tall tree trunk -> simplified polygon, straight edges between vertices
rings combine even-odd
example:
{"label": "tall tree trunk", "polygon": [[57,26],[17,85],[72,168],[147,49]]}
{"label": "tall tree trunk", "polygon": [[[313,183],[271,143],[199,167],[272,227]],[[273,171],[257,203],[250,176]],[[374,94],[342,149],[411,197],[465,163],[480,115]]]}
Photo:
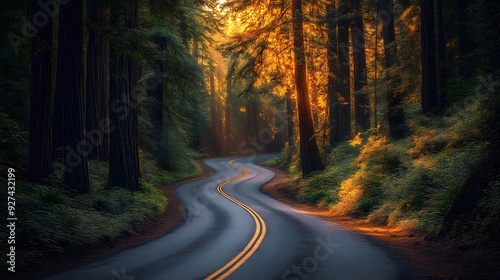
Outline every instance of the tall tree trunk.
{"label": "tall tree trunk", "polygon": [[448,103],[447,84],[447,71],[446,67],[445,46],[446,43],[444,34],[443,11],[443,7],[442,0],[437,0],[437,10],[438,16],[437,14],[438,36],[438,57],[439,67],[438,65],[439,73],[439,89],[438,104],[441,110],[443,110],[447,107]]}
{"label": "tall tree trunk", "polygon": [[83,35],[83,13],[82,0],[73,0],[61,6],[59,16],[57,72],[55,97],[56,101],[54,128],[56,134],[59,136],[56,148],[64,159],[65,170],[64,175],[66,188],[75,190],[80,193],[88,193],[89,189],[87,159],[87,155],[91,147],[87,147],[88,142],[84,140],[84,125],[83,121],[84,103],[83,58],[83,43],[82,39]]}
{"label": "tall tree trunk", "polygon": [[340,94],[335,107],[334,114],[338,116],[337,126],[335,128],[335,140],[337,143],[345,141],[351,137],[351,111],[350,106],[351,102],[350,85],[350,77],[349,28],[350,20],[348,19],[349,11],[347,0],[341,0],[339,7],[339,16],[340,18],[338,28],[338,40],[339,44],[338,61],[338,68],[339,66],[338,74],[339,94]]}
{"label": "tall tree trunk", "polygon": [[211,97],[210,102],[210,123],[211,139],[214,153],[217,154],[220,152],[219,146],[220,147],[219,143],[220,131],[218,131],[218,122],[220,121],[218,117],[219,116],[218,112],[217,103],[215,83],[215,69],[213,65],[209,65],[209,75],[210,93]]}
{"label": "tall tree trunk", "polygon": [[[132,190],[137,190],[139,187],[139,179],[138,134],[137,128],[138,114],[137,108],[138,106],[138,79],[137,62],[133,57],[120,51],[124,48],[118,42],[113,42],[110,53],[111,65],[110,110],[111,125],[115,128],[110,133],[110,152],[108,185],[123,187]],[[112,16],[114,24],[119,24],[121,19],[125,19],[125,25],[128,32],[138,27],[138,1],[134,0],[126,4],[118,4],[112,8]],[[136,48],[133,41],[126,51],[133,52]]]}
{"label": "tall tree trunk", "polygon": [[422,76],[421,91],[421,102],[422,112],[426,114],[434,113],[437,108],[438,100],[436,70],[435,35],[434,22],[434,0],[420,0],[421,42],[421,72]]}
{"label": "tall tree trunk", "polygon": [[467,12],[468,6],[468,0],[458,0],[459,14],[459,53],[460,57],[459,66],[459,71],[461,75],[466,77],[470,76],[470,69],[469,71],[470,66],[466,62],[467,58],[466,58],[470,51],[469,40],[468,26],[468,21],[469,21]]}
{"label": "tall tree trunk", "polygon": [[[46,177],[50,173],[51,155],[51,139],[50,112],[52,89],[52,71],[53,25],[52,17],[48,17],[46,25],[40,27],[36,36],[31,40],[31,55],[30,110],[29,140],[28,161],[28,182],[41,184]],[[37,0],[30,0],[30,7],[32,15],[43,11]]]}
{"label": "tall tree trunk", "polygon": [[302,5],[302,0],[292,0],[292,6],[293,26],[295,78],[297,93],[297,101],[300,141],[300,154],[303,176],[306,176],[315,171],[323,170],[324,166],[320,156],[317,144],[312,121],[311,114],[306,76],[306,64],[304,52],[303,24]]}
{"label": "tall tree trunk", "polygon": [[295,118],[294,111],[295,106],[291,91],[287,89],[286,96],[286,101],[287,121],[287,137],[288,144],[289,146],[293,146],[295,142],[294,129],[294,116]]}
{"label": "tall tree trunk", "polygon": [[109,97],[107,91],[108,65],[108,56],[107,52],[108,46],[108,40],[99,34],[98,28],[108,23],[109,2],[101,0],[87,0],[87,18],[90,24],[88,35],[87,60],[86,97],[86,131],[91,141],[92,148],[89,148],[89,159],[94,159],[98,158],[107,161],[109,158],[109,139],[108,134],[102,130],[102,122],[108,118],[109,103]]}
{"label": "tall tree trunk", "polygon": [[258,126],[259,122],[258,117],[258,113],[259,107],[258,100],[252,98],[248,100],[246,107],[247,114],[247,118],[248,136],[253,137],[257,137],[258,133]]}
{"label": "tall tree trunk", "polygon": [[329,142],[330,146],[334,146],[336,142],[336,135],[335,130],[338,125],[338,104],[339,91],[337,77],[338,79],[338,54],[337,31],[336,15],[337,11],[335,0],[333,2],[327,5],[327,21],[328,43],[327,49],[328,71],[328,86],[327,97],[329,116],[329,137],[330,141]]}
{"label": "tall tree trunk", "polygon": [[361,7],[361,0],[354,0],[352,4],[352,8],[354,15],[353,20],[352,31],[353,53],[354,75],[354,84],[355,98],[354,102],[355,112],[355,121],[357,128],[363,131],[370,128],[370,106],[368,93],[363,90],[367,83],[367,72],[365,48],[365,35],[363,19],[363,15]]}
{"label": "tall tree trunk", "polygon": [[374,59],[374,84],[375,82],[374,88],[373,99],[374,107],[373,105],[374,111],[374,127],[378,129],[378,53],[379,31],[379,23],[377,17],[375,20],[375,38]]}
{"label": "tall tree trunk", "polygon": [[[394,139],[400,139],[404,137],[406,127],[401,93],[397,89],[400,83],[400,79],[397,73],[389,70],[387,76],[389,85],[387,90],[388,108],[389,136]],[[393,0],[379,0],[379,14],[382,15],[382,32],[384,44],[385,64],[386,69],[393,67],[396,61],[396,42],[394,25]]]}
{"label": "tall tree trunk", "polygon": [[[206,131],[204,131],[204,125],[198,122],[194,122],[194,126],[192,130],[192,131],[196,133],[193,133],[193,137],[190,144],[190,147],[195,149],[200,151],[203,140],[202,138]],[[199,58],[199,44],[197,38],[193,38],[192,56],[198,64]],[[193,102],[195,103],[193,104],[195,108],[199,108],[199,103],[198,98],[195,98]]]}
{"label": "tall tree trunk", "polygon": [[[156,61],[155,66],[154,73],[152,77],[148,79],[146,91],[147,91],[147,95],[154,99],[155,102],[151,111],[150,116],[153,127],[154,141],[157,145],[155,151],[152,151],[156,156],[163,168],[169,167],[164,163],[168,162],[168,156],[165,152],[165,148],[163,139],[164,131],[163,127],[164,125],[163,115],[164,97],[163,70],[163,63],[160,61]],[[153,41],[160,51],[164,51],[164,44],[161,38],[153,38]]]}
{"label": "tall tree trunk", "polygon": [[226,141],[225,142],[225,152],[226,154],[230,154],[232,150],[233,144],[233,137],[231,129],[231,110],[232,88],[232,77],[231,72],[230,74],[228,70],[228,73],[226,77],[226,90],[225,113],[225,133],[224,133]]}

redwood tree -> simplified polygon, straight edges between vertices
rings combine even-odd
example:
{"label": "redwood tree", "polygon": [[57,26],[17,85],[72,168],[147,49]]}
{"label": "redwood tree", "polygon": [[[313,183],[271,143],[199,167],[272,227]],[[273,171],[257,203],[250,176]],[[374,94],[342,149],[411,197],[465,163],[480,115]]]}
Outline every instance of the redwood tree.
{"label": "redwood tree", "polygon": [[351,136],[351,113],[350,106],[351,102],[350,91],[350,76],[349,33],[349,26],[350,22],[349,18],[349,10],[347,0],[341,0],[338,9],[339,13],[338,18],[339,18],[338,27],[338,41],[339,45],[338,54],[338,77],[337,82],[339,86],[339,94],[334,107],[334,114],[336,126],[335,127],[335,133],[334,138],[337,143],[345,141]]}
{"label": "redwood tree", "polygon": [[220,153],[220,141],[221,137],[220,124],[217,95],[215,84],[215,67],[210,63],[209,70],[209,75],[210,97],[210,134],[212,143],[213,152],[216,154]]}
{"label": "redwood tree", "polygon": [[108,118],[109,100],[107,89],[108,67],[108,40],[99,33],[99,28],[108,22],[109,5],[108,0],[87,0],[87,17],[89,24],[87,54],[86,100],[86,130],[88,134],[88,138],[92,139],[92,148],[89,148],[89,159],[93,159],[98,158],[102,160],[108,160],[109,156],[109,142],[108,133],[102,129],[103,121]]}
{"label": "redwood tree", "polygon": [[447,71],[446,67],[445,46],[446,45],[444,33],[443,8],[442,0],[437,0],[437,22],[438,28],[437,26],[438,34],[438,63],[439,63],[438,67],[439,73],[438,71],[439,83],[439,90],[438,103],[441,110],[443,110],[447,107],[448,103],[447,84]]}
{"label": "redwood tree", "polygon": [[327,5],[327,17],[326,15],[327,24],[328,44],[327,49],[328,71],[328,87],[327,96],[329,115],[330,137],[330,145],[335,146],[335,130],[338,123],[337,101],[338,99],[338,85],[337,81],[338,73],[338,45],[337,40],[336,5],[336,1],[334,0],[331,3]]}
{"label": "redwood tree", "polygon": [[365,48],[365,41],[364,37],[365,35],[363,17],[361,6],[361,0],[354,0],[352,3],[353,23],[351,32],[353,45],[353,55],[354,77],[354,84],[355,98],[354,102],[355,114],[355,122],[357,127],[362,130],[366,130],[370,128],[370,106],[368,93],[363,91],[367,83],[367,72]]}
{"label": "redwood tree", "polygon": [[89,192],[87,157],[89,148],[83,134],[84,128],[83,118],[84,106],[83,55],[83,13],[82,0],[72,0],[60,7],[59,18],[58,45],[57,70],[55,98],[54,121],[54,133],[57,137],[56,147],[57,154],[64,159],[64,179],[66,188],[75,190],[80,193],[85,193]]}
{"label": "redwood tree", "polygon": [[[38,32],[31,42],[31,61],[30,104],[29,146],[28,171],[28,181],[35,183],[43,183],[43,181],[50,171],[51,151],[51,139],[50,112],[52,89],[52,70],[53,24],[52,17],[48,17],[46,25],[39,27]],[[33,15],[39,12],[43,12],[37,0],[30,0],[30,10]]]}
{"label": "redwood tree", "polygon": [[300,155],[302,171],[304,177],[315,171],[323,170],[324,166],[320,156],[312,122],[307,83],[306,68],[306,64],[304,52],[303,22],[302,7],[302,0],[292,0],[293,34],[295,80],[297,92],[297,103],[300,139]]}
{"label": "redwood tree", "polygon": [[[164,123],[164,85],[162,76],[164,71],[164,66],[162,61],[158,59],[155,63],[155,67],[154,71],[153,76],[148,79],[146,86],[147,95],[151,97],[155,101],[151,109],[150,113],[150,117],[153,127],[153,133],[154,141],[156,144],[156,150],[150,152],[154,153],[158,157],[163,149],[164,142],[163,135],[164,131],[163,127]],[[164,51],[165,45],[163,39],[159,36],[153,36],[152,40],[155,45],[160,52]],[[161,158],[165,160],[164,164],[169,161],[165,158]],[[162,166],[166,168],[168,166]]]}
{"label": "redwood tree", "polygon": [[470,76],[471,71],[469,70],[470,66],[466,65],[466,58],[470,51],[469,37],[468,24],[469,19],[467,11],[469,5],[467,0],[458,0],[459,15],[458,19],[459,27],[459,52],[460,58],[459,71],[461,75],[466,77]]}
{"label": "redwood tree", "polygon": [[[224,153],[229,154],[230,154],[232,149],[233,143],[233,137],[231,129],[231,113],[232,107],[231,109],[232,89],[232,75],[228,70],[228,74],[226,76],[226,89],[225,112],[225,134],[224,132],[225,142]],[[231,63],[232,62],[228,62],[228,67]]]}
{"label": "redwood tree", "polygon": [[384,46],[385,64],[385,68],[389,70],[387,74],[388,86],[387,90],[388,110],[389,136],[394,139],[398,139],[403,138],[406,129],[401,92],[397,89],[400,83],[400,79],[397,73],[394,73],[390,68],[394,66],[396,62],[396,41],[394,23],[393,0],[379,0],[379,13],[382,18],[382,31]]}
{"label": "redwood tree", "polygon": [[[136,50],[135,42],[128,42],[124,51],[121,43],[115,39],[111,46],[110,55],[111,72],[110,91],[110,118],[113,131],[110,131],[110,149],[109,172],[108,182],[109,186],[117,186],[124,187],[131,190],[137,190],[139,186],[139,179],[138,134],[137,128],[138,116],[137,105],[138,99],[138,81],[137,60],[130,54]],[[116,28],[124,32],[131,32],[138,27],[138,1],[134,0],[124,4],[118,1],[112,8],[112,20]],[[125,22],[125,27],[120,23]]]}
{"label": "redwood tree", "polygon": [[294,120],[295,114],[294,116],[295,103],[292,97],[292,93],[289,89],[286,92],[286,97],[287,127],[287,137],[288,145],[290,146],[294,146],[295,142],[294,129]]}
{"label": "redwood tree", "polygon": [[421,88],[421,102],[422,112],[426,114],[434,112],[437,108],[438,102],[436,67],[435,39],[434,18],[434,0],[420,0],[421,42],[421,71],[422,75]]}

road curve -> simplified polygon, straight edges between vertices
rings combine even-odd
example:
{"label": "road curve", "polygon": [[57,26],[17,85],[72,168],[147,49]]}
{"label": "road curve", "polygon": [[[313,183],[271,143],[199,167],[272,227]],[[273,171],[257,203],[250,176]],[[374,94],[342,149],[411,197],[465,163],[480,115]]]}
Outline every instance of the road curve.
{"label": "road curve", "polygon": [[283,279],[294,280],[313,279],[364,280],[384,280],[399,279],[400,267],[387,256],[380,248],[369,243],[367,239],[361,236],[344,230],[334,223],[303,213],[260,192],[260,187],[274,177],[274,173],[252,163],[271,157],[268,155],[247,158],[241,157],[208,159],[204,162],[214,168],[216,173],[209,177],[182,185],[176,191],[187,209],[184,224],[171,233],[142,245],[121,252],[115,255],[87,265],[60,273],[47,278],[51,280],[66,279],[82,280],[95,279],[137,280],[226,279],[245,280]]}

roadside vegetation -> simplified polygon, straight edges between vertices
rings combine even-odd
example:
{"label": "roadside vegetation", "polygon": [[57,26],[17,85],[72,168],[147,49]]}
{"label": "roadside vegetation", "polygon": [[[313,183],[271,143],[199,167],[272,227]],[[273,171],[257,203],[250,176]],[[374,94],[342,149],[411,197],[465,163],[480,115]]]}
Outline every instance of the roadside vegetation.
{"label": "roadside vegetation", "polygon": [[[190,167],[178,172],[164,171],[148,154],[142,154],[140,158],[143,172],[139,190],[133,192],[123,188],[111,188],[107,187],[108,169],[108,164],[98,160],[89,161],[89,174],[91,193],[81,195],[65,191],[60,179],[55,176],[52,179],[52,186],[33,184],[18,180],[16,196],[17,215],[18,221],[16,229],[16,267],[21,268],[24,272],[31,268],[35,268],[41,265],[48,259],[56,260],[71,255],[84,255],[97,249],[111,245],[120,238],[135,234],[146,223],[163,213],[168,205],[168,200],[158,188],[169,183],[201,175],[201,169],[195,162],[191,162]],[[7,271],[7,263],[2,263],[0,268],[3,272]],[[2,207],[7,205],[2,201]],[[6,183],[3,178],[1,182]]]}
{"label": "roadside vegetation", "polygon": [[[391,141],[382,133],[375,129],[359,134],[349,141],[333,148],[324,158],[327,168],[308,177],[302,178],[295,149],[285,149],[281,156],[268,161],[264,164],[285,168],[290,172],[289,186],[297,201],[331,210],[332,215],[348,215],[353,217],[366,219],[376,224],[423,232],[430,237],[438,236],[443,237],[442,230],[452,225],[445,235],[458,239],[464,244],[477,245],[499,240],[499,225],[500,195],[498,189],[500,183],[498,161],[493,155],[498,154],[498,137],[500,97],[494,83],[479,85],[475,94],[451,108],[445,117],[429,117],[420,115],[418,103],[407,107],[408,136],[398,141]],[[467,208],[462,204],[462,209],[455,209],[454,204],[461,201],[466,201],[470,204]],[[480,179],[477,171],[482,171],[485,175]],[[471,187],[480,190],[471,193]],[[474,211],[473,216],[466,211]]]}

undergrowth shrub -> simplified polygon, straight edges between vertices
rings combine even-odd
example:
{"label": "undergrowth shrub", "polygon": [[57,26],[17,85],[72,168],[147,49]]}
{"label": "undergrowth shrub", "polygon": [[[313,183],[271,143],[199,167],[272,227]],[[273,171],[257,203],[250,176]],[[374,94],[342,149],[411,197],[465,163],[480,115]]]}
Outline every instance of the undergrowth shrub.
{"label": "undergrowth shrub", "polygon": [[404,167],[403,163],[405,155],[404,149],[399,146],[405,146],[402,141],[397,145],[388,141],[385,136],[371,135],[361,148],[358,156],[353,163],[352,167],[355,171],[353,175],[341,183],[338,196],[339,200],[338,204],[334,206],[334,212],[341,214],[349,214],[357,216],[364,216],[368,214],[378,207],[384,199],[385,195],[383,187],[388,176],[396,173]]}
{"label": "undergrowth shrub", "polygon": [[411,144],[406,147],[408,156],[399,172],[387,177],[383,185],[385,199],[381,206],[374,210],[368,217],[373,222],[398,226],[411,224],[411,228],[415,228],[431,232],[437,231],[442,224],[445,216],[449,211],[451,204],[464,184],[470,173],[483,157],[487,141],[482,132],[488,123],[489,110],[487,109],[488,99],[481,96],[471,102],[452,108],[450,115],[443,117],[435,117],[419,116],[409,120],[412,134],[407,140],[394,144],[403,149],[405,142]]}
{"label": "undergrowth shrub", "polygon": [[342,143],[332,150],[327,159],[329,161],[330,165],[325,171],[319,172],[314,176],[305,180],[305,184],[298,184],[302,187],[297,198],[304,203],[326,207],[338,201],[338,194],[341,182],[348,178],[353,173],[351,167],[359,152],[357,145],[352,146],[347,143]]}
{"label": "undergrowth shrub", "polygon": [[107,185],[108,167],[107,163],[93,160],[89,161],[89,171],[90,193],[80,195],[66,192],[61,184],[51,187],[27,183],[21,180],[17,181],[16,206],[18,219],[23,222],[16,225],[19,243],[16,247],[16,264],[20,267],[35,267],[41,264],[46,257],[60,258],[67,254],[78,254],[87,252],[104,243],[112,243],[118,238],[135,233],[146,222],[165,211],[168,201],[160,190],[156,187],[177,180],[201,174],[201,168],[193,162],[193,167],[186,171],[175,173],[163,170],[145,153],[141,151],[140,155],[142,174],[139,190],[133,192],[122,188],[115,188],[109,189]]}

